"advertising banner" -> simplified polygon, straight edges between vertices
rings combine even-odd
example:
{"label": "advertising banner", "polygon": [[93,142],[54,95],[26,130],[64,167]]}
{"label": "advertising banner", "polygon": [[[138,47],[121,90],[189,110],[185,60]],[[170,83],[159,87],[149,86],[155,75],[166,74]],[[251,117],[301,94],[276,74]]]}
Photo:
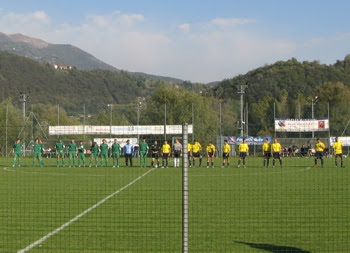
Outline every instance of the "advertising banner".
{"label": "advertising banner", "polygon": [[275,131],[278,132],[311,132],[324,131],[328,131],[329,129],[329,120],[328,118],[308,119],[292,119],[276,118],[275,121]]}
{"label": "advertising banner", "polygon": [[238,145],[242,143],[243,141],[243,139],[245,139],[248,145],[261,145],[265,142],[265,138],[269,138],[268,139],[271,144],[272,140],[272,136],[255,136],[257,137],[251,136],[228,136],[227,141],[228,139],[228,144],[233,145]]}
{"label": "advertising banner", "polygon": [[[350,146],[350,137],[338,137],[338,141],[341,141],[344,147],[345,146]],[[330,137],[330,145],[333,146],[336,137]]]}
{"label": "advertising banner", "polygon": [[[150,125],[128,126],[89,126],[91,125],[84,126],[80,125],[78,126],[49,126],[49,135],[80,135],[84,134],[89,135],[107,135],[105,134],[119,135],[117,136],[124,135],[128,136],[135,135],[159,135],[164,134],[164,125]],[[182,134],[182,125],[166,125],[166,134]],[[188,134],[193,134],[193,125],[188,125]]]}

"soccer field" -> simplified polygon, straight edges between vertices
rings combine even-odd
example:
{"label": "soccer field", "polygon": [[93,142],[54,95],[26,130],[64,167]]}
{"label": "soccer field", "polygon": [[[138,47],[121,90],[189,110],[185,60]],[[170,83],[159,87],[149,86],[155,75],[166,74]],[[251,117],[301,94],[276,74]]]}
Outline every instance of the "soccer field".
{"label": "soccer field", "polygon": [[[44,168],[30,166],[33,159],[24,159],[22,167],[11,168],[11,158],[2,158],[0,174],[0,252],[182,252],[182,168],[149,168],[128,167],[114,168],[110,167],[56,168],[54,159],[46,158]],[[237,168],[237,158],[232,158],[230,168],[221,168],[221,159],[216,159],[215,168],[189,168],[189,252],[350,252],[350,172],[348,168],[335,168],[333,159],[325,158],[325,168],[313,168],[313,158],[287,158],[283,160],[283,168],[277,167],[262,168],[262,157],[247,157],[247,168]]]}

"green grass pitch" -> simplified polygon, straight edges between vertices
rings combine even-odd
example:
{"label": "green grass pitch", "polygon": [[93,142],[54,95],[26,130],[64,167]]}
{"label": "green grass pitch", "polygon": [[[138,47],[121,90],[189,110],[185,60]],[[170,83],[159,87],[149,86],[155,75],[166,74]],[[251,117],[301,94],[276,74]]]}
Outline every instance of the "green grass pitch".
{"label": "green grass pitch", "polygon": [[[24,159],[21,167],[12,167],[12,158],[1,158],[0,163],[0,252],[54,252],[182,252],[182,169],[170,167],[164,169],[138,168],[138,160],[134,158],[135,166],[116,168],[109,167],[57,168],[55,159],[45,158],[45,164],[43,168],[32,166],[32,159]],[[278,166],[263,168],[262,157],[247,157],[247,168],[237,168],[237,158],[233,157],[229,168],[221,168],[221,158],[216,159],[215,168],[206,168],[206,159],[203,159],[203,168],[189,168],[189,252],[350,252],[350,171],[348,167],[342,168],[334,166],[334,159],[325,158],[325,168],[313,168],[313,158],[284,158],[282,169]]]}

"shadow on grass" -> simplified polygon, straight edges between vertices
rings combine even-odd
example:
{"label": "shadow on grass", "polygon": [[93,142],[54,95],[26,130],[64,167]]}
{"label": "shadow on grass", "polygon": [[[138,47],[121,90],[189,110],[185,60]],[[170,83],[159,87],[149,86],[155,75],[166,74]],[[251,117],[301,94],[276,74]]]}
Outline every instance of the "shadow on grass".
{"label": "shadow on grass", "polygon": [[311,253],[310,251],[306,251],[298,248],[286,246],[281,246],[270,244],[248,243],[250,242],[234,241],[237,243],[244,244],[253,248],[259,249],[274,253]]}

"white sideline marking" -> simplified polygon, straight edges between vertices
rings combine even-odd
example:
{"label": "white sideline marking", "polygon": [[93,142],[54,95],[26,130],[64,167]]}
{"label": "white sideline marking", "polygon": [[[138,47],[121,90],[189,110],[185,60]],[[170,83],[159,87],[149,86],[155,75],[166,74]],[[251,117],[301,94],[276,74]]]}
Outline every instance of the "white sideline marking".
{"label": "white sideline marking", "polygon": [[46,240],[52,236],[56,234],[83,216],[99,206],[117,194],[118,194],[139,180],[155,169],[156,168],[152,168],[152,169],[146,172],[125,186],[113,193],[103,199],[94,205],[84,211],[66,223],[62,225],[46,235],[35,242],[31,244],[25,248],[18,251],[16,252],[19,253],[24,253],[32,249]]}

